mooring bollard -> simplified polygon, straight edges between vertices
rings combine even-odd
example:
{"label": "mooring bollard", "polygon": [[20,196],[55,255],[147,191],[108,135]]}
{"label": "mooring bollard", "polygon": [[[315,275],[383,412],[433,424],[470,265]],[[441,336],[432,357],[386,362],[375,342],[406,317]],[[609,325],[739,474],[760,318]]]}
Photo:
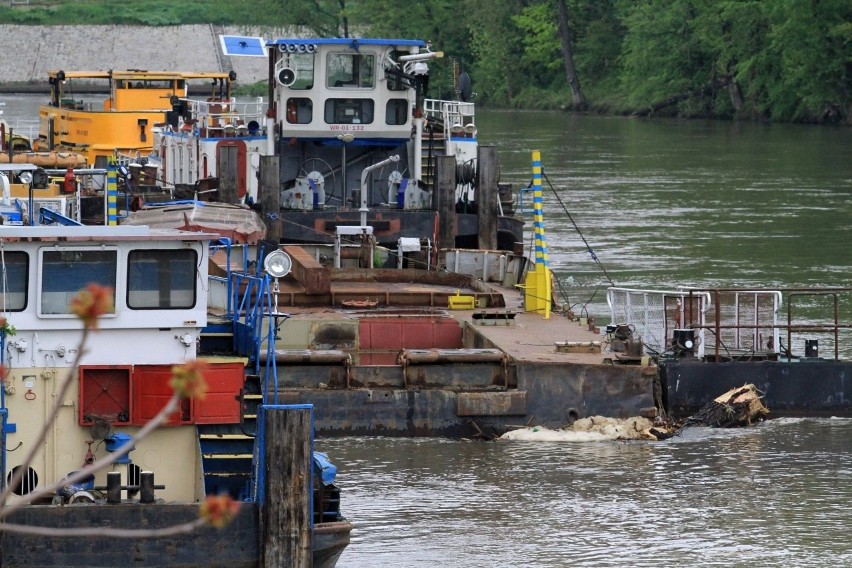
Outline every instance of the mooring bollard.
{"label": "mooring bollard", "polygon": [[117,504],[121,502],[121,472],[107,472],[107,502],[111,504]]}

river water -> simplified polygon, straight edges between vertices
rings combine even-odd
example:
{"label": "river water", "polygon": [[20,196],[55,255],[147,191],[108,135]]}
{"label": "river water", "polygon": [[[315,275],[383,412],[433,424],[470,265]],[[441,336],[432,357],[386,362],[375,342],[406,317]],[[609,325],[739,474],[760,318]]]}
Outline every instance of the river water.
{"label": "river water", "polygon": [[[742,566],[852,566],[852,482],[852,419],[775,419],[745,430],[694,429],[665,442],[546,443],[363,438],[317,440],[316,449],[328,452],[337,465],[344,511],[356,528],[339,564],[342,568],[381,567]],[[545,224],[551,266],[562,283],[570,305],[606,320],[605,288],[610,284],[643,288],[690,286],[787,287],[852,285],[852,130],[820,127],[638,119],[572,115],[555,112],[479,112],[480,143],[496,145],[502,164],[501,180],[525,185],[531,177],[530,150],[541,149],[545,173]],[[5,119],[23,134],[36,126],[38,95],[5,95]],[[578,228],[601,263],[595,265]]]}

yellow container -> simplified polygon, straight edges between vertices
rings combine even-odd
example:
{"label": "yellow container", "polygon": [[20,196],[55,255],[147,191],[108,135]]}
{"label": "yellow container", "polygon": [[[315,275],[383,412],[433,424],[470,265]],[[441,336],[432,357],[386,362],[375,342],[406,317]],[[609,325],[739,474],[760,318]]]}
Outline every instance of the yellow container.
{"label": "yellow container", "polygon": [[475,297],[470,295],[461,295],[459,290],[457,290],[455,296],[448,296],[448,305],[449,309],[458,310],[467,309],[471,310],[475,308]]}

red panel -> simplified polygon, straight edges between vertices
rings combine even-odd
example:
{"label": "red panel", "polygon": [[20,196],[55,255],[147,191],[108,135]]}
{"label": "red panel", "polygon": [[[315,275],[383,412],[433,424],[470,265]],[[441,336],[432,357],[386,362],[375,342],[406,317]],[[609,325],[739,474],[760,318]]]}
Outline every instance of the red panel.
{"label": "red panel", "polygon": [[402,337],[398,320],[361,320],[359,327],[361,329],[368,328],[368,341],[366,345],[362,341],[360,344],[360,349],[375,350],[399,350],[402,346]]}
{"label": "red panel", "polygon": [[462,335],[462,329],[455,320],[439,320],[433,328],[434,338],[434,348],[443,348],[454,349],[463,348]]}
{"label": "red panel", "polygon": [[358,364],[367,366],[388,365],[397,365],[398,351],[391,352],[361,352],[358,356]]}
{"label": "red panel", "polygon": [[206,396],[203,400],[195,400],[193,411],[194,422],[198,424],[218,424],[239,423],[240,419],[239,391],[243,388],[245,367],[242,363],[211,363],[205,377],[208,389]]}
{"label": "red panel", "polygon": [[80,424],[89,425],[93,423],[93,418],[97,417],[105,420],[113,424],[129,424],[132,416],[131,398],[130,393],[131,366],[93,366],[81,365],[79,369],[79,395],[80,399],[79,410],[79,418]]}
{"label": "red panel", "polygon": [[[172,365],[137,365],[134,369],[133,375],[134,409],[133,424],[142,425],[154,418],[166,404],[173,394],[173,390],[171,386],[172,372]],[[170,415],[165,424],[174,425],[191,422],[191,400],[181,400],[179,409]]]}
{"label": "red panel", "polygon": [[403,349],[462,348],[462,329],[454,319],[448,318],[388,318],[374,319],[370,318],[359,320],[359,345],[362,350],[398,350]]}

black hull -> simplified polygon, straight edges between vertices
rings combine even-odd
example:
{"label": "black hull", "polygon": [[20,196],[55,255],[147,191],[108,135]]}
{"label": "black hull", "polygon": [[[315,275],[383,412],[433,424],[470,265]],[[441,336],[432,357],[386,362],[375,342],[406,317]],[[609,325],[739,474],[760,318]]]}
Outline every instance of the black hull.
{"label": "black hull", "polygon": [[700,409],[704,404],[730,389],[749,383],[754,384],[763,394],[763,403],[770,411],[770,417],[796,416],[827,417],[831,416],[852,417],[852,362],[814,359],[807,359],[790,362],[771,361],[753,362],[731,362],[709,363],[696,360],[676,360],[661,362],[661,376],[666,408],[673,417],[688,417]]}
{"label": "black hull", "polygon": [[[0,567],[58,568],[63,567],[116,567],[137,566],[186,568],[194,566],[233,568],[259,566],[258,512],[256,506],[244,502],[236,518],[224,528],[204,527],[186,534],[153,538],[118,538],[106,536],[75,537],[19,534],[7,532],[0,533]],[[73,527],[154,528],[189,522],[198,518],[198,504],[163,504],[143,505],[134,503],[117,505],[85,504],[67,506],[30,506],[15,512],[6,522],[31,526],[69,528]],[[313,568],[333,568],[348,543],[352,525],[345,520],[315,526],[313,538]]]}

